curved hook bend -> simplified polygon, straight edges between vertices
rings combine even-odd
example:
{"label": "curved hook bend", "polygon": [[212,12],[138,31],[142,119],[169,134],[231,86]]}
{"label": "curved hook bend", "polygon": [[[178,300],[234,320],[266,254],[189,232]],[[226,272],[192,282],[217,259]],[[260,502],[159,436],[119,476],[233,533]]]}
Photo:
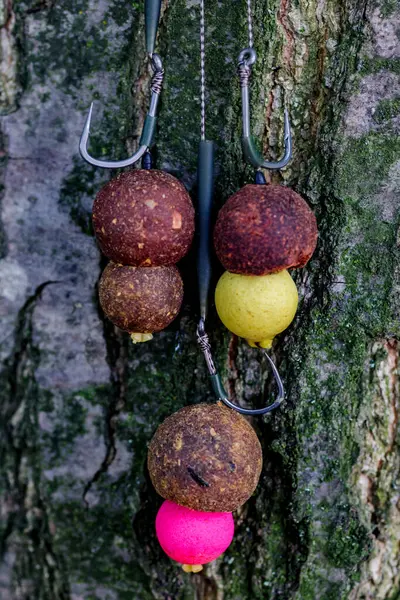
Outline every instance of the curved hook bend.
{"label": "curved hook bend", "polygon": [[284,146],[285,150],[283,158],[276,162],[266,161],[258,151],[255,146],[253,138],[251,136],[250,123],[249,81],[251,73],[251,66],[255,63],[257,56],[253,48],[247,48],[241,51],[238,61],[238,72],[240,80],[242,105],[242,145],[244,154],[247,161],[257,168],[274,169],[280,169],[286,166],[291,159],[292,153],[292,143],[290,125],[288,112],[285,108],[284,117]]}
{"label": "curved hook bend", "polygon": [[88,151],[88,143],[90,132],[90,127],[93,109],[93,102],[91,105],[88,113],[80,140],[79,149],[82,157],[89,163],[95,166],[112,169],[125,167],[133,164],[139,160],[144,154],[151,144],[153,139],[156,125],[156,116],[158,101],[162,86],[164,71],[161,59],[159,55],[155,53],[151,57],[152,66],[154,73],[151,82],[151,98],[149,110],[145,119],[138,150],[130,157],[124,160],[116,161],[110,161],[97,159],[91,156]]}
{"label": "curved hook bend", "polygon": [[205,323],[203,318],[201,318],[197,329],[197,340],[204,355],[210,376],[215,395],[230,408],[244,415],[253,416],[259,416],[270,412],[279,407],[285,397],[283,384],[276,366],[266,351],[263,351],[271,367],[273,375],[278,387],[278,395],[273,403],[263,408],[257,409],[249,409],[243,408],[230,401],[215,366],[212,355],[210,342],[207,334],[205,330]]}

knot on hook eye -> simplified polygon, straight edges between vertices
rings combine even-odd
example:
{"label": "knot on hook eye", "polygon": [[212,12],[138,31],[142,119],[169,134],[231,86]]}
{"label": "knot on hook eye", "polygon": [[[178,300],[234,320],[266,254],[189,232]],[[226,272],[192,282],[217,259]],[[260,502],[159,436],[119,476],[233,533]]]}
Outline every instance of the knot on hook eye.
{"label": "knot on hook eye", "polygon": [[257,57],[257,55],[254,49],[252,48],[245,48],[240,52],[238,60],[238,65],[240,66],[241,65],[249,67],[253,65],[256,61]]}
{"label": "knot on hook eye", "polygon": [[153,75],[151,81],[151,89],[152,93],[159,95],[161,93],[163,82],[164,76],[164,72],[163,65],[161,59],[159,55],[154,52],[151,59],[153,71]]}
{"label": "knot on hook eye", "polygon": [[244,63],[239,63],[238,68],[238,72],[240,83],[241,88],[246,88],[249,86],[249,82],[251,73],[251,67]]}

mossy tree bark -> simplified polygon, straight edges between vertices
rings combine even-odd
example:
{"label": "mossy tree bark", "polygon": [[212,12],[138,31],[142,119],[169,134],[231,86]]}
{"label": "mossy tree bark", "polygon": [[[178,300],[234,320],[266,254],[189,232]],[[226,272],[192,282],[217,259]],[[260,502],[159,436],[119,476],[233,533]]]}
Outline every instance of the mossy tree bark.
{"label": "mossy tree bark", "polygon": [[[168,414],[189,403],[213,399],[195,337],[197,311],[193,253],[181,264],[186,286],[185,308],[175,324],[148,344],[134,346],[105,320],[97,304],[96,283],[104,264],[90,232],[90,207],[95,193],[111,174],[82,163],[76,147],[90,99],[97,99],[92,145],[93,153],[120,157],[136,146],[148,101],[149,69],[144,57],[143,2],[3,0],[0,16],[1,55],[0,102],[2,114],[2,194],[0,284],[1,336],[1,546],[0,593],[2,600],[177,599],[395,600],[400,597],[400,557],[398,393],[399,276],[397,243],[399,172],[400,14],[393,0],[291,0],[254,0],[255,42],[258,58],[252,79],[252,125],[266,155],[276,159],[281,150],[283,105],[289,106],[294,133],[294,158],[290,166],[272,180],[290,185],[305,197],[318,215],[320,237],[317,252],[308,267],[294,275],[303,299],[295,323],[274,345],[274,355],[286,384],[287,401],[280,410],[254,423],[263,445],[265,465],[256,495],[236,514],[236,539],[226,555],[199,575],[185,575],[162,554],[154,537],[153,522],[159,502],[145,472],[146,445],[159,422]],[[157,165],[175,174],[194,192],[199,122],[198,87],[198,1],[170,0],[163,10],[158,49],[165,61],[166,75],[157,140]],[[235,73],[236,55],[246,44],[246,2],[219,2],[207,1],[207,135],[218,143],[217,205],[254,176],[241,155],[239,87]],[[218,361],[231,395],[243,405],[261,405],[265,369],[256,351],[228,335],[212,312],[209,324]]]}

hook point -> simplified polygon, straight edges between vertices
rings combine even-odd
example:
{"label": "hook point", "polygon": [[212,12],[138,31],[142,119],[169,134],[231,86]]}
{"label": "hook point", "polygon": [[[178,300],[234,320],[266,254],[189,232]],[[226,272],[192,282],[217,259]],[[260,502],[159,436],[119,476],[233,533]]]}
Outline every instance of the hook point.
{"label": "hook point", "polygon": [[88,137],[90,131],[90,127],[94,103],[92,102],[91,102],[87,116],[85,122],[82,137],[86,136]]}

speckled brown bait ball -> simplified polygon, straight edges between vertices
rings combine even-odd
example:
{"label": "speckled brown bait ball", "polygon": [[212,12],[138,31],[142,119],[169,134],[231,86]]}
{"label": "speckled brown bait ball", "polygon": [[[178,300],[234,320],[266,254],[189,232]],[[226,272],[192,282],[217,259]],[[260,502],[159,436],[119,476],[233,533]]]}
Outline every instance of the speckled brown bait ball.
{"label": "speckled brown bait ball", "polygon": [[311,257],[316,247],[318,231],[315,216],[303,199],[291,189],[277,185],[246,185],[229,199],[219,212],[214,232],[214,243],[217,255],[224,268],[232,273],[250,275],[263,275],[297,267],[303,267]]}
{"label": "speckled brown bait ball", "polygon": [[191,244],[194,233],[194,210],[189,196],[183,185],[176,179],[167,173],[156,170],[133,170],[123,173],[105,185],[97,195],[93,207],[93,224],[98,243],[103,253],[114,262],[135,266],[163,266],[175,264],[186,254]]}
{"label": "speckled brown bait ball", "polygon": [[[157,332],[168,326],[177,315],[180,309],[183,297],[183,284],[178,269],[174,266],[163,267],[141,268],[120,265],[110,262],[104,270],[99,283],[99,297],[101,306],[105,314],[116,326],[132,334]],[[136,340],[133,336],[133,341],[146,341],[139,336]]]}
{"label": "speckled brown bait ball", "polygon": [[234,511],[250,497],[256,488],[262,468],[262,453],[259,441],[253,429],[241,415],[220,403],[216,404],[201,404],[185,407],[166,419],[158,428],[149,446],[148,467],[154,487],[161,496],[176,503],[199,511],[228,512]]}

